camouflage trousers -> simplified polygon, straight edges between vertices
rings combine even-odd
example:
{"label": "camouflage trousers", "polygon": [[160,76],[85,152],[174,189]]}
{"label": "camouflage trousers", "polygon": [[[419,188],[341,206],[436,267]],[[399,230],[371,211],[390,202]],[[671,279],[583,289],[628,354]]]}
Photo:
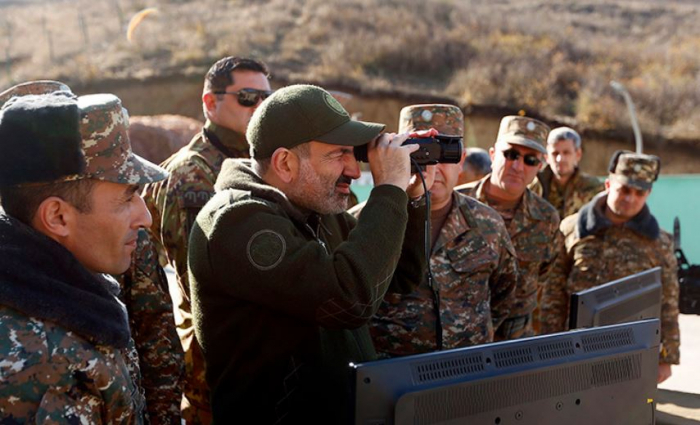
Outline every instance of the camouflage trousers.
{"label": "camouflage trousers", "polygon": [[187,425],[209,425],[212,420],[212,414],[209,399],[210,392],[206,383],[205,376],[204,358],[198,343],[192,339],[190,349],[185,352],[185,363],[186,375],[184,392],[181,407],[182,417]]}

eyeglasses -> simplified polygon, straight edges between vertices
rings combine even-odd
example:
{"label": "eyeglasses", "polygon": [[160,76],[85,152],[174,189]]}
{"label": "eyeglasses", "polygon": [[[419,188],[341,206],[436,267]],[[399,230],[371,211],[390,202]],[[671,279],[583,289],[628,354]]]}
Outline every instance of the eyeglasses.
{"label": "eyeglasses", "polygon": [[502,152],[505,159],[512,161],[517,161],[522,155],[524,164],[531,167],[538,166],[541,164],[541,160],[534,154],[527,154],[523,155],[518,151],[514,149],[509,149]]}
{"label": "eyeglasses", "polygon": [[238,103],[242,106],[247,107],[251,107],[256,105],[260,100],[264,100],[274,92],[267,90],[260,90],[249,88],[244,88],[236,92],[214,92],[214,94],[221,95],[236,95]]}

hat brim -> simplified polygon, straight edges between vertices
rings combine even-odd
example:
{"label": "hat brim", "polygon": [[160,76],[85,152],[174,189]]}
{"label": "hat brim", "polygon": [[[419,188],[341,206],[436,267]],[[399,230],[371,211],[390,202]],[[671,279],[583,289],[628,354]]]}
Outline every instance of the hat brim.
{"label": "hat brim", "polygon": [[168,172],[164,169],[137,155],[132,153],[122,165],[95,176],[86,176],[100,180],[123,184],[134,184],[138,185],[161,181],[168,177]]}
{"label": "hat brim", "polygon": [[351,146],[359,146],[367,144],[380,134],[384,129],[386,125],[376,123],[350,120],[323,135],[316,138],[315,140],[334,145]]}
{"label": "hat brim", "polygon": [[611,173],[609,175],[609,179],[613,180],[625,186],[627,186],[641,190],[651,190],[653,183],[641,180],[633,179],[627,176],[618,174]]}
{"label": "hat brim", "polygon": [[541,153],[546,154],[547,152],[545,146],[533,140],[523,137],[516,137],[512,137],[502,138],[497,140],[497,144],[507,144],[523,146],[537,151]]}

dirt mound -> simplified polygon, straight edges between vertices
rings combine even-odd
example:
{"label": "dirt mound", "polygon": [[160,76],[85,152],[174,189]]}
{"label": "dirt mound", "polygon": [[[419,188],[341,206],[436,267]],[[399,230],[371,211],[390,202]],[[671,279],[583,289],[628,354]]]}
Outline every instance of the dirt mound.
{"label": "dirt mound", "polygon": [[154,116],[136,116],[130,117],[129,135],[134,153],[143,157],[155,163],[160,163],[189,142],[202,128],[203,123],[195,119],[179,115],[156,115]]}

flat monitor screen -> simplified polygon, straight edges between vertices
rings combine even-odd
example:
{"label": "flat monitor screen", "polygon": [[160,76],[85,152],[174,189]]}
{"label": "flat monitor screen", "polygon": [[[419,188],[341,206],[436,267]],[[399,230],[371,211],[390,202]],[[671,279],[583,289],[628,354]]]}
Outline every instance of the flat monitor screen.
{"label": "flat monitor screen", "polygon": [[662,291],[661,276],[661,267],[657,267],[576,293],[572,294],[570,302],[570,313],[569,328],[573,329],[614,324],[660,317]]}
{"label": "flat monitor screen", "polygon": [[353,365],[355,399],[353,423],[357,425],[427,424],[564,425],[616,424],[653,425],[659,350],[659,319],[567,332]]}

